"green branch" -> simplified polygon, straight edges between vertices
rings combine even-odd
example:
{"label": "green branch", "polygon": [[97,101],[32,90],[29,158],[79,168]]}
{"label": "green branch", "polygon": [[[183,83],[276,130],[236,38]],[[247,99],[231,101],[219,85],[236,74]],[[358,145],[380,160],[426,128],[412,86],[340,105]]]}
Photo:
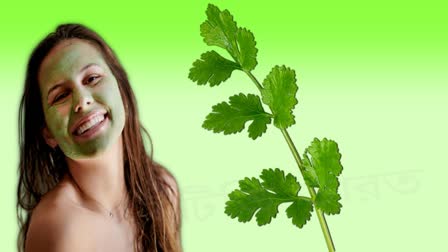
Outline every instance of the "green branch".
{"label": "green branch", "polygon": [[[244,28],[238,27],[231,14],[226,10],[222,11],[216,6],[209,4],[206,12],[207,20],[201,24],[201,35],[207,45],[221,47],[229,53],[230,59],[225,58],[213,50],[203,53],[200,58],[194,62],[189,74],[190,79],[200,85],[218,86],[230,78],[233,71],[238,70],[245,72],[256,86],[262,95],[246,94],[240,93],[229,97],[229,102],[222,102],[212,106],[212,112],[207,115],[202,127],[216,133],[235,134],[243,131],[248,123],[248,136],[255,140],[264,134],[271,123],[281,131],[292,153],[311,197],[298,195],[302,187],[295,176],[277,168],[263,169],[259,179],[254,177],[247,177],[239,181],[239,188],[231,192],[225,208],[225,213],[241,222],[248,222],[255,216],[256,221],[259,226],[268,224],[277,216],[279,204],[289,204],[286,210],[287,217],[291,219],[294,225],[301,228],[310,220],[312,212],[315,209],[329,252],[336,251],[333,242],[324,214],[339,214],[343,206],[338,202],[341,198],[338,192],[339,183],[338,178],[342,171],[342,166],[340,162],[341,155],[336,142],[325,138],[321,140],[315,138],[301,157],[288,133],[287,128],[295,124],[293,109],[298,102],[296,95],[298,89],[295,71],[285,66],[274,66],[261,84],[251,72],[258,64],[256,59],[258,51],[254,36],[251,31]],[[269,107],[270,113],[265,111],[263,104]]]}

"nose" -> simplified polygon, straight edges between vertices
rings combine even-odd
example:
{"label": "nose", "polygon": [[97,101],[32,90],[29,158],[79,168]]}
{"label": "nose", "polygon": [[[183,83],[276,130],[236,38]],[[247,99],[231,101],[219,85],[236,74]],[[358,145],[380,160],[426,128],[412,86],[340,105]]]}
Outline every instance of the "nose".
{"label": "nose", "polygon": [[79,90],[78,91],[74,91],[74,96],[76,97],[74,100],[74,112],[76,113],[82,110],[86,110],[93,102],[93,99],[89,91]]}

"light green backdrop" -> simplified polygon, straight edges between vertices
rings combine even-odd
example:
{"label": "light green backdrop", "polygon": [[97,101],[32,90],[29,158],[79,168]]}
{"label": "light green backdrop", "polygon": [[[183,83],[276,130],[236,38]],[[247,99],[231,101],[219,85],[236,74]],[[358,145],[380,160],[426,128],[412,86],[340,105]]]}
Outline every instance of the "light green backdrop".
{"label": "light green backdrop", "polygon": [[[274,64],[284,64],[296,70],[299,82],[298,103],[295,113],[297,123],[289,131],[300,152],[316,137],[327,137],[339,142],[344,170],[340,178],[343,209],[340,215],[326,217],[338,251],[441,251],[445,249],[445,230],[448,223],[445,182],[448,175],[447,155],[448,63],[448,7],[442,2],[374,1],[370,3],[363,1],[276,1],[213,1],[222,9],[229,9],[240,26],[249,28],[256,36],[259,64],[254,73],[261,82]],[[234,73],[231,79],[217,88],[197,86],[187,78],[192,62],[211,47],[205,46],[199,34],[199,24],[204,21],[208,1],[181,1],[143,2],[125,1],[126,5],[97,1],[37,2],[32,4],[17,1],[2,5],[0,16],[1,31],[0,52],[1,160],[5,162],[1,170],[0,251],[14,251],[17,231],[15,212],[18,155],[17,114],[27,59],[32,49],[40,39],[62,22],[80,22],[99,32],[117,53],[129,75],[138,101],[143,122],[153,138],[155,158],[174,173],[180,185],[183,215],[182,238],[185,252],[272,251],[327,251],[316,216],[302,229],[295,228],[286,217],[283,205],[278,216],[269,226],[259,227],[253,222],[242,224],[223,214],[227,194],[236,188],[238,180],[246,176],[258,176],[263,168],[278,167],[297,175],[298,171],[280,131],[273,127],[260,139],[253,141],[244,134],[227,136],[214,134],[201,128],[202,121],[213,105],[239,92],[258,93],[256,87],[242,73]]]}

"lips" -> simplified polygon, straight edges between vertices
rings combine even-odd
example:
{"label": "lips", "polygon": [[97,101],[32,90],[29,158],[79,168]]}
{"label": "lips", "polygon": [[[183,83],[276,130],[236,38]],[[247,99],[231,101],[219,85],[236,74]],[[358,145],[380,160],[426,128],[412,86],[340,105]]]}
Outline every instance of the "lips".
{"label": "lips", "polygon": [[86,122],[90,120],[99,115],[106,115],[106,111],[93,111],[80,118],[79,120],[75,122],[73,126],[71,127],[70,132],[74,135],[76,135],[76,132],[79,127]]}

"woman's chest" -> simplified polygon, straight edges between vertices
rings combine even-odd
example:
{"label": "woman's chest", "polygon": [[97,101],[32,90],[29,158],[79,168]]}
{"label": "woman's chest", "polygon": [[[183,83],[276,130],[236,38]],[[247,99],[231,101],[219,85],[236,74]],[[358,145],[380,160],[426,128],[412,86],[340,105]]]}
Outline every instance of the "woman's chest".
{"label": "woman's chest", "polygon": [[94,240],[96,251],[101,252],[134,252],[134,248],[135,232],[130,224],[126,222],[117,223],[112,220],[107,221],[102,221],[97,223],[91,227],[92,237]]}

